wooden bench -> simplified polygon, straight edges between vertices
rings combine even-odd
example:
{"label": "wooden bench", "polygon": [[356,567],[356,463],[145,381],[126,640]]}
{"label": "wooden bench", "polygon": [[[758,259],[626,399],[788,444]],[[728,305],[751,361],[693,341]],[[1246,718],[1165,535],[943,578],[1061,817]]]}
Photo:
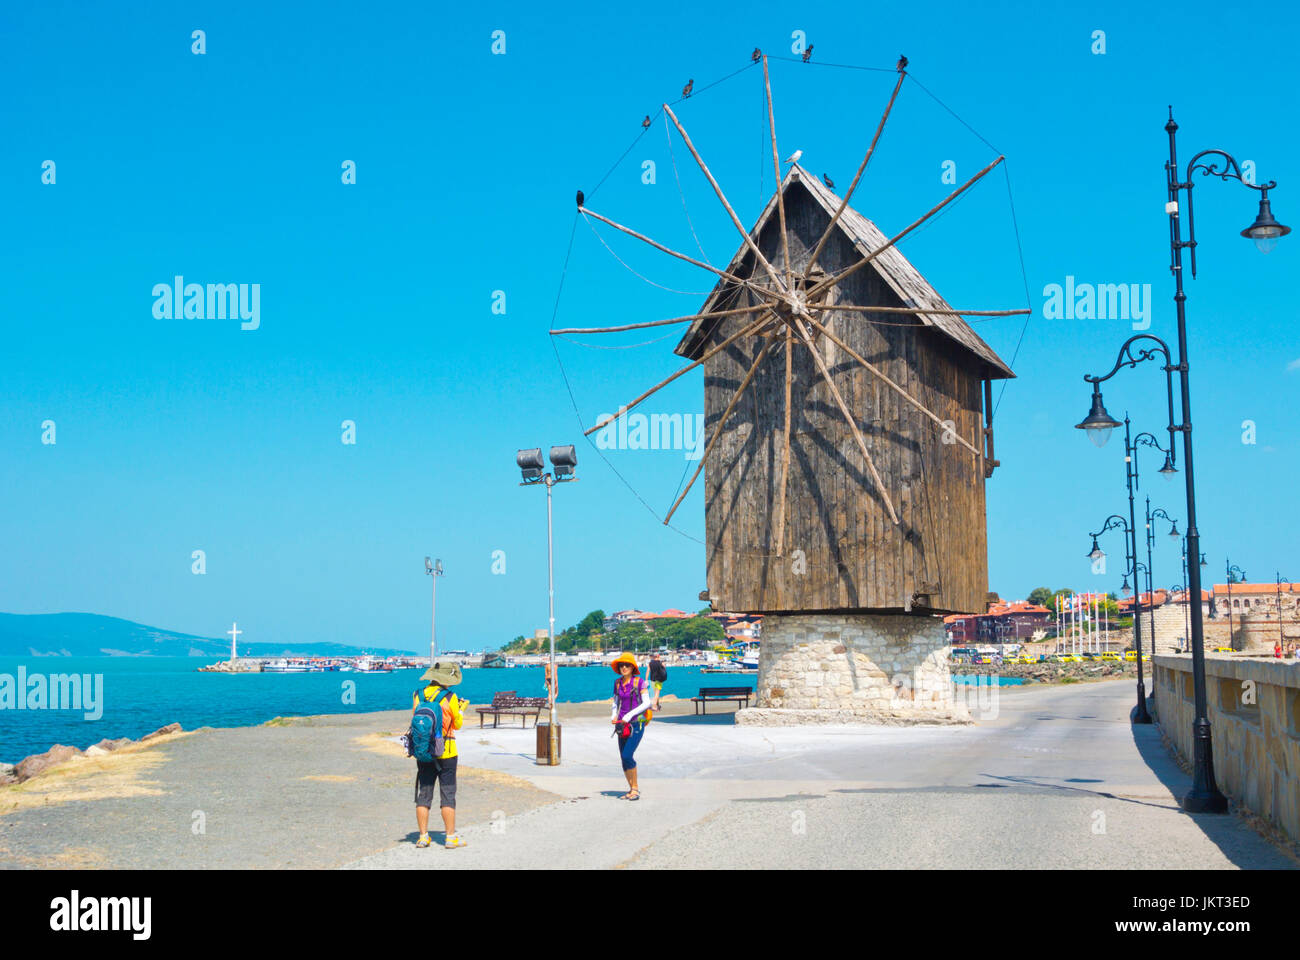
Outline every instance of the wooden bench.
{"label": "wooden bench", "polygon": [[739,705],[747,707],[750,698],[754,693],[754,689],[749,687],[708,687],[699,689],[699,695],[692,698],[697,716],[703,708],[703,713],[707,715],[707,702],[736,701]]}
{"label": "wooden bench", "polygon": [[527,728],[527,718],[531,715],[536,726],[541,709],[548,707],[550,701],[545,697],[518,697],[515,691],[495,692],[491,705],[476,708],[480,718],[480,728],[484,727],[486,714],[493,715],[495,729],[498,725],[500,714],[521,717],[521,728]]}

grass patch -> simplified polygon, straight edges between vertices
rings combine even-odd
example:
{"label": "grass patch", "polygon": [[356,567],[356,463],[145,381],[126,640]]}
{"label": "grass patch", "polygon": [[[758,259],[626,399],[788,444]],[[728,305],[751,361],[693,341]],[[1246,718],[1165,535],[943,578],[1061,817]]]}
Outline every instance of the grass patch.
{"label": "grass patch", "polygon": [[398,735],[391,732],[374,732],[353,738],[352,742],[371,752],[386,756],[404,759],[409,759],[404,748],[392,738]]}
{"label": "grass patch", "polygon": [[189,736],[192,732],[180,732],[155,738],[147,742],[131,744],[103,756],[91,757],[79,756],[57,765],[24,782],[0,787],[0,815],[50,804],[161,795],[165,793],[156,782],[145,776],[168,760],[164,754],[151,751],[154,746]]}

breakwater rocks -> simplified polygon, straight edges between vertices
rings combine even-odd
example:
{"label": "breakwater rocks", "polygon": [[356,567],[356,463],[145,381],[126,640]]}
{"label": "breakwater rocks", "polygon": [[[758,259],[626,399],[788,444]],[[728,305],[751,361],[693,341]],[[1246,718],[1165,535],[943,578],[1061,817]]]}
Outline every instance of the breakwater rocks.
{"label": "breakwater rocks", "polygon": [[89,747],[84,751],[72,746],[57,744],[44,753],[29,756],[15,765],[0,764],[0,786],[23,782],[75,757],[83,756],[90,757],[102,756],[133,743],[143,743],[164,736],[183,731],[180,723],[172,723],[143,736],[137,742],[129,738],[105,739]]}
{"label": "breakwater rocks", "polygon": [[260,660],[241,658],[234,661],[228,660],[205,666],[201,666],[196,669],[200,672],[211,672],[242,673],[249,672],[258,673],[263,672],[263,666]]}
{"label": "breakwater rocks", "polygon": [[[1012,677],[1019,678],[1025,683],[1054,683],[1087,681],[1122,676],[1137,677],[1137,662],[1093,661],[1079,663],[991,664],[959,664],[950,666],[950,674]],[[1151,663],[1144,662],[1144,672],[1149,678],[1151,674]]]}

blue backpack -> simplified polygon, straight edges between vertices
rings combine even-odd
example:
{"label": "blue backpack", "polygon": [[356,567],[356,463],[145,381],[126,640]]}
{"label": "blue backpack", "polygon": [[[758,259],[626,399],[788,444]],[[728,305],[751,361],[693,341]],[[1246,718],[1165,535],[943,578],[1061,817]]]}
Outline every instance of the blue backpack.
{"label": "blue backpack", "polygon": [[[413,716],[409,732],[409,755],[422,762],[435,763],[441,758],[444,750],[442,702],[450,692],[442,688],[432,701],[420,703]],[[416,697],[423,701],[423,688],[416,691]]]}

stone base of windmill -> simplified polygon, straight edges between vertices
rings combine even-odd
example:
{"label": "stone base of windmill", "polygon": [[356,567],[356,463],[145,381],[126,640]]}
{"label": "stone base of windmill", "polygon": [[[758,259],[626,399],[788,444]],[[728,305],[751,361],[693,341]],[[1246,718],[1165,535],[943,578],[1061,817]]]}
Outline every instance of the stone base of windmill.
{"label": "stone base of windmill", "polygon": [[756,706],[738,711],[734,722],[741,725],[868,724],[912,725],[972,723],[966,704],[955,695],[948,667],[949,647],[939,618],[894,614],[766,614],[763,623]]}

